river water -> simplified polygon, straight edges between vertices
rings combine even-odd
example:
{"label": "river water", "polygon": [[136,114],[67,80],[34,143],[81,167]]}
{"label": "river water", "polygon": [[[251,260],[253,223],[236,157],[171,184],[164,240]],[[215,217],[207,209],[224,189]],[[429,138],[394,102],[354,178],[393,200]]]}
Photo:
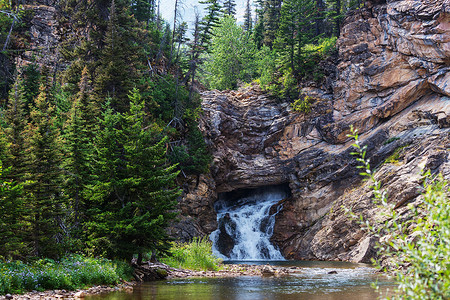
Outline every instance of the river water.
{"label": "river water", "polygon": [[[301,267],[303,272],[283,277],[273,277],[245,276],[233,278],[190,278],[166,280],[146,283],[135,286],[133,292],[116,292],[104,295],[85,297],[90,300],[98,300],[102,299],[115,300],[147,299],[170,300],[255,300],[261,299],[274,300],[289,300],[294,299],[303,300],[377,300],[381,294],[372,288],[371,284],[377,281],[383,298],[394,289],[393,282],[386,278],[376,274],[374,269],[366,265],[337,262],[313,262],[303,261],[299,262],[287,261],[277,262],[271,261],[271,265],[294,266]],[[333,271],[337,272],[334,274],[328,274]],[[255,263],[267,263],[265,262],[251,262]]]}

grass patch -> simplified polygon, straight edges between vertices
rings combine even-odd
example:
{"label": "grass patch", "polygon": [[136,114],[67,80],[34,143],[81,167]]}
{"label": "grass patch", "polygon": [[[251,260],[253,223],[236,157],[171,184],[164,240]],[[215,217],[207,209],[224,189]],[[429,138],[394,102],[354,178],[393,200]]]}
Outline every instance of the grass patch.
{"label": "grass patch", "polygon": [[409,145],[405,145],[405,146],[398,147],[391,156],[388,157],[384,162],[384,164],[388,163],[397,164],[399,163],[399,159],[403,152],[403,150]]}
{"label": "grass patch", "polygon": [[88,258],[77,255],[73,255],[64,258],[59,261],[55,261],[50,259],[40,259],[32,263],[26,263],[19,261],[0,261],[0,295],[9,293],[14,294],[23,293],[27,291],[35,290],[40,291],[54,289],[58,289],[73,290],[94,285],[114,285],[119,283],[121,279],[129,280],[132,275],[132,268],[125,262],[94,258]]}
{"label": "grass patch", "polygon": [[384,145],[387,145],[395,141],[400,140],[400,138],[398,137],[391,137],[393,138],[389,138],[388,140],[384,142]]}
{"label": "grass patch", "polygon": [[171,267],[195,270],[219,270],[219,267],[221,260],[212,254],[212,242],[206,237],[202,238],[196,238],[190,243],[174,243],[169,251],[170,255],[160,260]]}

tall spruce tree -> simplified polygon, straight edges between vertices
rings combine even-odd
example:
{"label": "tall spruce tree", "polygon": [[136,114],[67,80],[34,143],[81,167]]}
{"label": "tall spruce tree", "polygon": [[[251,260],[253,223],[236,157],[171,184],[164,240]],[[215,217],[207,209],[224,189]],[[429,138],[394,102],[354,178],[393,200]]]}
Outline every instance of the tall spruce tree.
{"label": "tall spruce tree", "polygon": [[55,124],[54,107],[52,104],[54,101],[50,86],[49,80],[46,85],[41,85],[39,96],[35,100],[35,107],[31,113],[31,122],[28,128],[29,139],[27,152],[29,153],[29,181],[26,186],[26,191],[30,198],[29,200],[32,208],[32,220],[31,218],[33,251],[36,256],[55,257],[62,253],[62,244],[66,233],[62,230],[65,226],[65,215],[67,211],[67,204],[66,197],[62,191],[61,146],[61,141],[59,136],[59,132]]}
{"label": "tall spruce tree", "polygon": [[188,72],[184,75],[183,83],[187,83],[191,80],[190,94],[189,99],[193,98],[192,97],[192,92],[193,84],[198,66],[202,63],[200,57],[202,53],[208,52],[209,47],[213,29],[217,26],[219,22],[221,6],[219,0],[204,0],[198,2],[206,5],[206,14],[200,22],[198,15],[196,19],[194,26],[194,36],[193,41],[190,46],[189,68]]}
{"label": "tall spruce tree", "polygon": [[94,141],[93,163],[94,161],[92,178],[87,186],[86,193],[86,217],[83,223],[84,232],[86,236],[86,244],[87,252],[92,255],[112,256],[115,254],[114,249],[114,239],[115,233],[111,230],[116,220],[115,212],[125,204],[119,196],[121,187],[120,180],[123,176],[126,167],[126,163],[123,158],[122,139],[122,133],[118,126],[121,121],[121,114],[114,111],[109,100],[103,105],[101,116],[97,125],[98,129]]}
{"label": "tall spruce tree", "polygon": [[70,200],[73,213],[73,224],[75,232],[80,229],[80,220],[85,211],[86,199],[85,201],[86,186],[91,178],[92,167],[93,143],[93,139],[95,135],[95,122],[99,110],[90,96],[90,82],[88,78],[88,70],[84,67],[79,87],[79,92],[75,100],[69,113],[69,117],[67,122],[65,136],[65,148],[67,155],[64,165],[66,171],[65,192]]}
{"label": "tall spruce tree", "polygon": [[[103,113],[102,125],[104,129],[99,134],[96,139],[96,160],[98,164],[96,182],[92,187],[94,203],[90,206],[91,218],[87,225],[91,232],[91,238],[94,244],[100,244],[108,250],[110,256],[131,259],[133,254],[140,254],[153,250],[165,251],[169,245],[166,230],[168,223],[174,216],[173,211],[179,192],[173,183],[177,175],[173,166],[166,165],[166,146],[167,138],[160,139],[146,124],[144,109],[145,105],[136,89],[130,95],[130,110],[123,115],[114,114],[110,108]],[[122,128],[117,128],[120,121]]]}
{"label": "tall spruce tree", "polygon": [[14,166],[14,170],[7,172],[7,177],[17,182],[24,182],[27,165],[26,159],[25,130],[29,116],[24,109],[27,102],[25,89],[23,80],[21,76],[17,76],[16,81],[10,92],[8,104],[5,114],[6,127],[4,129],[9,146],[7,155],[3,160],[3,164],[7,167]]}
{"label": "tall spruce tree", "polygon": [[223,3],[223,11],[224,15],[226,15],[230,16],[234,18],[236,13],[236,4],[234,0],[225,0]]}
{"label": "tall spruce tree", "polygon": [[264,5],[264,29],[263,34],[264,38],[263,41],[266,46],[272,48],[274,42],[276,37],[276,35],[280,21],[281,12],[281,8],[282,0],[265,0]]}
{"label": "tall spruce tree", "polygon": [[252,10],[251,7],[250,0],[247,0],[245,13],[244,16],[244,30],[248,32],[251,32],[253,28]]}
{"label": "tall spruce tree", "polygon": [[281,20],[277,34],[277,39],[275,43],[276,49],[281,53],[284,64],[296,74],[302,69],[305,52],[304,47],[307,43],[311,43],[314,36],[314,23],[316,19],[316,9],[314,0],[284,0],[281,10]]}
{"label": "tall spruce tree", "polygon": [[[0,234],[0,257],[11,259],[12,258],[21,258],[26,253],[27,247],[25,234],[27,230],[26,215],[27,217],[26,208],[23,199],[23,186],[9,179],[5,178],[5,173],[11,171],[11,169],[5,170],[3,168],[2,162],[0,161]],[[0,144],[5,142],[4,136],[0,138]],[[1,132],[0,135],[4,135]]]}
{"label": "tall spruce tree", "polygon": [[257,47],[259,50],[263,46],[264,34],[264,21],[265,9],[264,0],[256,0],[256,8],[255,13],[256,11],[255,20],[255,27],[253,31],[253,40],[254,40]]}
{"label": "tall spruce tree", "polygon": [[109,20],[104,42],[106,42],[100,56],[100,63],[94,83],[96,100],[100,103],[109,97],[114,108],[122,112],[127,110],[128,104],[127,94],[137,80],[142,56],[142,48],[136,43],[139,39],[136,35],[134,28],[134,20],[126,7],[122,6],[116,7],[116,1],[112,0],[109,15]]}
{"label": "tall spruce tree", "polygon": [[[138,90],[134,89],[130,95],[130,110],[124,117],[124,134],[127,138],[124,143],[125,157],[127,164],[127,174],[124,180],[124,196],[127,202],[121,213],[121,222],[117,225],[118,230],[123,229],[123,235],[120,248],[123,252],[123,256],[128,257],[134,253],[141,254],[153,250],[163,251],[168,250],[169,243],[166,228],[171,220],[175,217],[174,209],[176,204],[176,200],[180,193],[174,182],[178,173],[174,171],[176,166],[166,164],[166,149],[167,137],[161,139],[147,124],[144,110],[145,104],[142,100]],[[130,229],[131,225],[135,228]]]}

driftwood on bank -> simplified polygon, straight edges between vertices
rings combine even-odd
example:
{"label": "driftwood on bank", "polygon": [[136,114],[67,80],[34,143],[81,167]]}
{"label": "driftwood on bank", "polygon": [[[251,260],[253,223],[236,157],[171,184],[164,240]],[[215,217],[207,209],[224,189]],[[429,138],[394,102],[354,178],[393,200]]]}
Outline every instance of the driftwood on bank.
{"label": "driftwood on bank", "polygon": [[227,277],[250,276],[285,276],[294,273],[302,273],[301,268],[297,267],[287,267],[263,265],[253,265],[241,264],[237,265],[231,264],[226,264],[222,265],[220,270],[214,271],[197,271],[173,268],[161,263],[145,262],[139,265],[133,262],[135,280],[140,282],[174,278],[197,277]]}

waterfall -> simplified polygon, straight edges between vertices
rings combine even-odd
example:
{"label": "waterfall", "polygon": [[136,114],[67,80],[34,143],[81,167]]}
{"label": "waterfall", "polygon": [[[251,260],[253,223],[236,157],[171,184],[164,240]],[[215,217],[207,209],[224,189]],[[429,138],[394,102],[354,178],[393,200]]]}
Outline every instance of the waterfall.
{"label": "waterfall", "polygon": [[226,260],[285,260],[280,251],[269,241],[272,235],[275,222],[275,216],[281,208],[281,205],[274,211],[270,209],[278,202],[288,197],[289,193],[285,186],[276,186],[274,187],[266,187],[247,191],[236,197],[236,195],[231,196],[226,194],[219,195],[219,199],[215,204],[215,209],[217,213],[218,229],[212,233],[210,238],[213,242],[213,250],[214,254]]}

